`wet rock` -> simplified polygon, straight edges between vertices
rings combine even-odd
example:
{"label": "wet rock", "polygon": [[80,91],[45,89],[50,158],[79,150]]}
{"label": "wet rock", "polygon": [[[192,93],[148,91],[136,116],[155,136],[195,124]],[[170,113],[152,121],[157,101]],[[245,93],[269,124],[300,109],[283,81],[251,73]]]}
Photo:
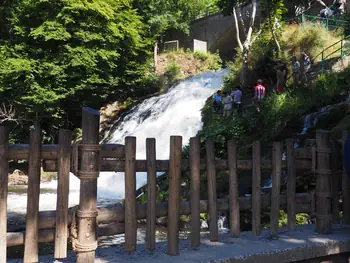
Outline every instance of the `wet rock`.
{"label": "wet rock", "polygon": [[28,179],[27,175],[23,174],[25,173],[17,169],[12,172],[14,173],[9,174],[9,185],[27,185],[28,183]]}

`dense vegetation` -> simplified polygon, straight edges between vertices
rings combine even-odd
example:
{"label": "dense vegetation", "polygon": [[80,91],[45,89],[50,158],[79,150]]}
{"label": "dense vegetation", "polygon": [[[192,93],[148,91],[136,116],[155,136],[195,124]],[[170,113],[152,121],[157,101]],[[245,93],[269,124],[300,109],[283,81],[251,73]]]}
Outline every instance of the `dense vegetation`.
{"label": "dense vegetation", "polygon": [[[80,112],[83,105],[99,109],[105,103],[116,100],[139,99],[158,90],[159,86],[151,62],[153,45],[164,31],[170,28],[176,28],[187,32],[190,20],[205,11],[207,1],[177,1],[173,0],[163,1],[99,0],[60,0],[54,1],[14,0],[1,2],[0,11],[0,103],[1,107],[0,114],[1,120],[25,126],[40,125],[49,137],[54,137],[58,128],[63,127],[72,129],[80,125]],[[13,137],[20,140],[24,136],[18,134]]]}

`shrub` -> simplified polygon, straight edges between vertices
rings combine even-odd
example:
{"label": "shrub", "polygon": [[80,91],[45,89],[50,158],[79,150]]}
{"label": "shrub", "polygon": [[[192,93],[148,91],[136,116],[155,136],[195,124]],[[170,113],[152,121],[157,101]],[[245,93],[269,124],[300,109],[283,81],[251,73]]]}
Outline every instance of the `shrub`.
{"label": "shrub", "polygon": [[181,79],[181,67],[175,63],[174,59],[171,59],[169,63],[166,68],[164,75],[168,78],[168,83],[173,83]]}

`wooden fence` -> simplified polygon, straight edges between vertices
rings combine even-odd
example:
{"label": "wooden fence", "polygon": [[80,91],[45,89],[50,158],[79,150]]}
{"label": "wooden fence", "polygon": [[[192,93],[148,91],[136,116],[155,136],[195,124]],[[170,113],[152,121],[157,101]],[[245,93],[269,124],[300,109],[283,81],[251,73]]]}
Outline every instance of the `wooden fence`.
{"label": "wooden fence", "polygon": [[[156,160],[156,140],[150,137],[146,141],[146,160],[136,160],[136,137],[126,137],[124,145],[111,144],[99,145],[99,113],[89,108],[83,108],[83,130],[82,141],[78,144],[72,145],[72,132],[62,129],[59,134],[59,145],[41,145],[41,130],[31,130],[29,145],[8,145],[9,134],[5,126],[0,126],[0,263],[6,262],[6,247],[24,245],[24,262],[38,262],[38,242],[54,242],[55,258],[67,258],[67,240],[71,238],[73,247],[77,255],[77,262],[94,262],[98,236],[125,233],[125,251],[132,252],[136,250],[137,220],[146,218],[146,245],[149,250],[155,249],[155,237],[156,217],[168,216],[168,254],[174,256],[179,254],[179,215],[191,215],[191,245],[194,249],[200,246],[200,213],[208,212],[210,241],[219,241],[217,218],[217,211],[229,211],[231,233],[233,237],[240,237],[240,211],[252,210],[252,232],[257,237],[260,233],[261,208],[270,208],[271,226],[271,236],[278,236],[278,221],[281,208],[288,212],[288,228],[293,231],[296,226],[296,214],[302,212],[316,215],[316,232],[324,234],[330,233],[332,229],[332,222],[339,223],[339,172],[342,173],[342,185],[343,223],[350,224],[350,184],[345,172],[337,167],[340,157],[334,142],[330,141],[329,134],[323,131],[317,131],[316,140],[309,140],[310,147],[294,149],[293,140],[286,140],[287,160],[282,160],[282,142],[273,142],[272,160],[261,160],[261,143],[255,142],[252,148],[252,160],[237,160],[237,144],[233,140],[227,143],[228,160],[218,160],[215,156],[215,146],[212,140],[205,141],[206,155],[200,157],[200,142],[198,138],[190,138],[190,156],[188,160],[182,160],[182,137],[170,136],[170,160]],[[8,160],[28,160],[29,171],[26,232],[7,233]],[[125,203],[97,209],[97,182],[100,171],[125,171]],[[58,171],[57,199],[56,211],[39,212],[40,176],[41,164],[48,171]],[[298,170],[308,170],[316,173],[316,194],[306,193],[296,193],[296,174]],[[168,171],[169,181],[169,203],[156,203],[156,172]],[[70,170],[81,180],[79,209],[68,209],[68,203]],[[229,170],[229,199],[217,199],[216,184],[216,173],[220,170]],[[238,190],[239,171],[252,170],[252,197],[239,197]],[[136,204],[136,172],[147,172],[147,205]],[[190,170],[191,180],[190,185],[191,201],[180,202],[180,183],[182,171]],[[261,170],[272,170],[272,194],[261,194]],[[200,201],[200,172],[206,170],[208,189],[208,201]],[[287,195],[280,195],[280,181],[282,168],[287,170]]]}

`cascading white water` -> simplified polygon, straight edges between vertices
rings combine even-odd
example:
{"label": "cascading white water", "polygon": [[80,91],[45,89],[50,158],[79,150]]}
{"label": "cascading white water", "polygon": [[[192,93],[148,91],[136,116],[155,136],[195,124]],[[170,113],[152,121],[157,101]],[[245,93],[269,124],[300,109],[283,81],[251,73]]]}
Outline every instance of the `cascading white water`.
{"label": "cascading white water", "polygon": [[[156,138],[156,155],[157,159],[168,159],[169,155],[169,144],[171,135],[178,135],[183,137],[183,145],[188,144],[189,138],[195,135],[202,126],[201,119],[201,110],[204,105],[207,98],[216,90],[222,87],[224,77],[229,72],[226,69],[215,72],[205,73],[195,77],[186,80],[173,87],[166,93],[146,100],[134,108],[130,112],[124,119],[120,126],[115,130],[109,143],[123,143],[126,136],[137,136],[137,159],[145,159],[145,142],[146,138]],[[123,173],[110,173],[102,172],[98,180],[98,205],[102,205],[114,202],[124,197],[124,177]],[[42,193],[40,197],[40,210],[54,210],[56,203],[56,192],[51,190],[58,188],[55,181],[48,184],[41,184]],[[26,209],[26,195],[10,191],[8,201],[8,212],[25,213]],[[70,177],[70,190],[69,205],[72,206],[79,204],[79,180],[72,175]],[[145,173],[138,173],[137,178],[137,187],[142,186],[146,181],[146,177]]]}

